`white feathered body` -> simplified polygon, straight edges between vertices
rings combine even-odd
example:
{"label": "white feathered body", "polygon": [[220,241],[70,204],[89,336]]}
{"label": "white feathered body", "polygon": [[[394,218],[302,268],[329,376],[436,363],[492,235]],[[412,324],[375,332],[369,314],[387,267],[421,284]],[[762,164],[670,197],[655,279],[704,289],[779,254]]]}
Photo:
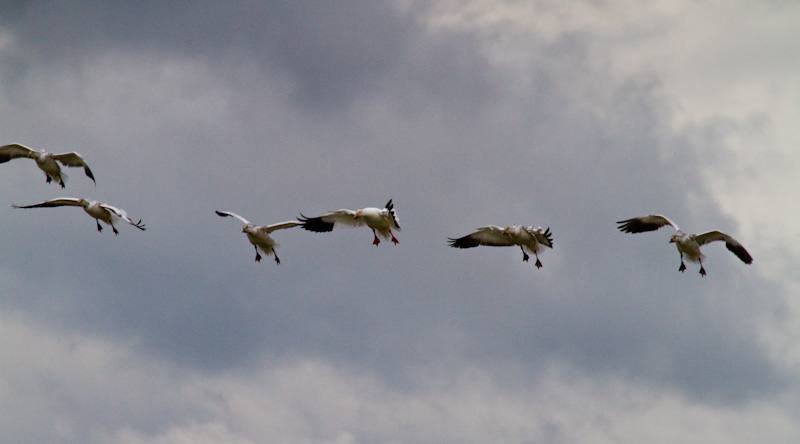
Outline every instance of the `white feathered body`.
{"label": "white feathered body", "polygon": [[83,210],[92,217],[109,225],[113,225],[113,222],[119,219],[119,216],[112,211],[108,210],[101,202],[85,199],[80,199],[79,203]]}
{"label": "white feathered body", "polygon": [[700,245],[695,234],[687,234],[680,231],[671,237],[671,242],[675,243],[676,248],[683,257],[693,263],[698,263],[706,258],[700,249]]}
{"label": "white feathered body", "polygon": [[273,254],[274,249],[279,245],[269,236],[268,232],[264,226],[257,226],[252,224],[248,224],[243,227],[243,231],[246,235],[250,243],[264,254],[269,255]]}
{"label": "white feathered body", "polygon": [[359,220],[361,221],[370,228],[374,229],[380,236],[387,240],[392,238],[391,230],[401,231],[399,224],[396,222],[397,218],[391,214],[389,210],[385,208],[381,209],[372,207],[368,207],[357,211],[354,220],[355,224],[360,225]]}
{"label": "white feathered body", "polygon": [[520,225],[514,225],[509,227],[507,232],[513,243],[522,247],[523,251],[536,255],[544,251],[544,242],[541,241],[542,228],[537,228],[541,238],[537,239],[536,234],[537,229]]}
{"label": "white feathered body", "polygon": [[63,173],[60,167],[54,158],[52,153],[31,151],[30,155],[35,161],[38,167],[54,181],[54,182],[59,183],[66,181],[67,175]]}

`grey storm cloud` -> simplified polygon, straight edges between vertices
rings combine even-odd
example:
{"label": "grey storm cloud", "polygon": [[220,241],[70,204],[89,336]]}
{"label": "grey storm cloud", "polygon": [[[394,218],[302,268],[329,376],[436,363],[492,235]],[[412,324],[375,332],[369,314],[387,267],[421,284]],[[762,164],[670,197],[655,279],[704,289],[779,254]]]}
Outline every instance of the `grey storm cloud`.
{"label": "grey storm cloud", "polygon": [[[608,240],[631,249],[634,240],[613,233],[613,220],[648,207],[643,201],[671,202],[683,192],[671,177],[698,174],[680,163],[666,165],[655,156],[661,148],[692,152],[691,141],[664,128],[665,111],[655,93],[657,85],[646,78],[615,85],[582,60],[586,39],[576,35],[552,43],[532,69],[544,86],[525,91],[508,91],[501,77],[489,77],[489,64],[470,35],[431,40],[432,45],[401,52],[410,39],[411,20],[393,12],[385,3],[303,3],[299,6],[207,3],[191,4],[100,2],[93,4],[56,3],[36,4],[22,11],[21,40],[48,57],[79,59],[114,47],[129,51],[157,50],[160,54],[183,53],[207,59],[211,65],[228,61],[226,51],[245,50],[270,68],[278,67],[308,96],[354,94],[366,84],[413,107],[414,115],[395,116],[392,148],[376,146],[395,167],[364,173],[353,169],[362,153],[324,145],[321,141],[297,151],[314,157],[330,149],[354,176],[351,188],[382,180],[393,185],[374,199],[394,198],[406,229],[395,251],[377,250],[391,268],[363,256],[331,265],[331,255],[351,254],[365,242],[354,232],[324,236],[302,233],[279,233],[287,241],[287,254],[309,262],[323,288],[283,279],[271,283],[262,300],[256,283],[243,283],[241,276],[201,269],[212,265],[181,260],[178,250],[141,268],[123,271],[124,288],[94,294],[90,285],[78,285],[96,310],[75,313],[87,325],[144,335],[148,343],[186,364],[225,369],[266,349],[282,354],[298,350],[334,359],[357,360],[395,374],[412,361],[423,367],[440,352],[425,342],[461,349],[467,359],[522,362],[535,368],[550,358],[565,359],[586,368],[642,374],[645,379],[663,379],[693,391],[729,391],[734,399],[748,394],[754,382],[769,388],[782,380],[736,314],[729,318],[698,317],[695,336],[670,333],[685,307],[666,306],[658,312],[638,299],[674,299],[667,281],[621,289],[620,282],[647,271],[622,271]],[[442,240],[463,230],[522,216],[552,228],[565,268],[579,272],[583,283],[609,282],[599,286],[547,282],[495,289],[497,267],[472,263],[471,252],[449,252]],[[331,139],[367,148],[372,138],[365,109],[349,106],[350,129],[326,128]],[[714,366],[720,359],[737,363],[730,384],[696,384],[691,377],[697,368]],[[718,353],[685,357],[686,349],[697,349],[698,334],[715,321],[730,324],[730,335],[704,338]],[[416,127],[437,118],[452,139],[444,147],[416,141]],[[331,207],[297,208],[296,212],[326,211],[351,204],[345,194],[331,193]],[[469,272],[454,285],[446,285],[439,276],[466,272],[465,267],[494,271]],[[318,173],[297,196],[310,195],[327,179]],[[205,229],[230,233],[231,227],[210,217]],[[520,203],[522,211],[492,205],[501,199]],[[614,92],[608,98],[591,96],[592,89],[609,88]],[[292,131],[319,132],[301,121]],[[476,179],[488,186],[462,193]],[[478,255],[504,258],[509,252],[489,251]],[[655,364],[665,361],[674,367],[674,375]],[[576,95],[572,81],[591,92]],[[319,243],[309,251],[300,238]],[[389,74],[391,65],[411,68]],[[218,205],[228,205],[222,196],[215,196]],[[146,235],[158,236],[158,220],[155,227]],[[180,234],[187,245],[193,233]],[[430,168],[428,177],[413,173]],[[138,255],[154,254],[141,246]]]}
{"label": "grey storm cloud", "polygon": [[[733,229],[732,224],[706,195],[701,178],[710,143],[723,144],[707,126],[677,129],[669,123],[674,112],[655,74],[614,77],[598,59],[606,56],[589,33],[569,32],[552,39],[532,37],[534,49],[511,68],[492,59],[485,35],[462,29],[430,32],[415,13],[386,2],[18,2],[0,11],[0,22],[14,43],[0,49],[0,129],[14,141],[45,150],[79,150],[96,174],[97,187],[74,178],[63,191],[46,186],[35,167],[19,160],[0,165],[5,202],[25,205],[61,194],[107,200],[147,223],[147,232],[96,233],[92,223],[72,209],[3,210],[3,243],[15,256],[2,259],[1,269],[12,276],[0,305],[5,312],[22,312],[54,329],[133,342],[138,352],[173,363],[172,371],[217,376],[306,356],[368,374],[397,390],[421,391],[458,369],[473,366],[489,371],[511,391],[534,384],[556,367],[599,378],[611,375],[713,405],[740,405],[774,395],[796,382],[761,341],[761,321],[777,322],[787,308],[777,289],[718,245],[708,246],[707,278],[677,272],[679,257],[665,232],[630,235],[617,232],[613,221],[658,211],[682,221],[682,227]],[[237,225],[216,216],[214,210],[234,211],[261,225],[338,209],[382,205],[391,197],[400,218],[399,245],[373,246],[367,229],[338,230],[320,235],[296,229],[275,232],[282,263],[253,262],[252,248]],[[521,261],[520,251],[506,248],[451,249],[445,241],[486,224],[550,226],[555,247],[541,256],[542,270]],[[135,428],[150,431],[165,427],[168,421],[143,414]],[[494,44],[515,45],[496,24]],[[742,240],[759,263],[759,249]],[[211,414],[193,406],[187,416]]]}
{"label": "grey storm cloud", "polygon": [[44,61],[72,63],[89,55],[113,49],[213,57],[217,63],[236,63],[240,56],[254,61],[285,75],[298,101],[320,104],[345,100],[349,95],[374,88],[381,79],[393,71],[404,55],[407,43],[415,35],[416,27],[410,17],[397,14],[389,3],[365,1],[349,2],[169,2],[146,1],[142,2],[112,1],[69,2],[33,2],[18,5],[5,11],[3,20],[20,40],[24,50],[37,55]]}

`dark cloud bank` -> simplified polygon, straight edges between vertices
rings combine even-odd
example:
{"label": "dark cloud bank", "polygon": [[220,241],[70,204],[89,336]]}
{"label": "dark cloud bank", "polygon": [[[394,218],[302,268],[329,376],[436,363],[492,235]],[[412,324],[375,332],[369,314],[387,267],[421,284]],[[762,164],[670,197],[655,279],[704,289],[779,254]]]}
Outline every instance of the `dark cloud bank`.
{"label": "dark cloud bank", "polygon": [[[220,128],[215,140],[178,139],[161,161],[130,159],[150,167],[150,178],[130,191],[153,199],[137,208],[151,228],[144,236],[126,230],[116,239],[97,236],[81,215],[57,223],[77,225],[81,236],[44,255],[21,259],[46,277],[42,279],[12,263],[4,264],[35,283],[34,294],[71,275],[62,294],[42,293],[7,298],[3,305],[44,317],[60,327],[141,339],[144,348],[194,370],[213,372],[260,363],[265,355],[279,361],[305,355],[349,364],[399,386],[422,388],[461,365],[478,364],[513,386],[531,383],[551,365],[564,365],[584,374],[618,374],[642,383],[677,388],[698,401],[731,403],[768,395],[791,383],[760,341],[758,320],[781,308],[775,290],[716,244],[707,248],[709,277],[677,273],[678,257],[665,232],[635,236],[616,233],[613,221],[649,212],[667,213],[691,230],[732,226],[704,195],[695,159],[702,155],[703,129],[675,132],[668,124],[671,110],[659,93],[658,80],[645,76],[618,81],[590,61],[591,35],[565,35],[553,42],[536,41],[536,53],[523,62],[526,80],[492,61],[482,38],[469,32],[431,33],[413,16],[382,2],[27,2],[4,10],[1,21],[16,40],[14,56],[2,70],[5,98],[25,93],[14,89],[33,70],[79,77],[99,54],[113,53],[166,61],[171,58],[201,60],[235,97],[227,118],[258,122],[258,113],[282,119],[244,130]],[[403,225],[399,246],[370,246],[371,234],[360,229],[321,235],[296,230],[278,234],[283,264],[252,264],[252,251],[236,225],[213,215],[214,209],[235,211],[263,224],[344,207],[378,206],[393,197]],[[538,272],[511,249],[452,250],[444,240],[490,223],[549,225],[554,233],[555,249],[542,256],[545,267]],[[7,244],[33,252],[47,249],[40,238],[6,236]],[[214,183],[193,184],[189,173],[174,170],[182,155]],[[106,259],[84,251],[91,244],[123,253]],[[26,223],[47,226],[40,214],[24,214]],[[180,208],[158,200],[184,193]],[[142,134],[154,146],[169,133]],[[265,91],[276,91],[277,103],[261,103]],[[113,127],[96,138],[113,141]],[[242,143],[218,146],[226,137]],[[110,120],[130,125],[122,114]]]}

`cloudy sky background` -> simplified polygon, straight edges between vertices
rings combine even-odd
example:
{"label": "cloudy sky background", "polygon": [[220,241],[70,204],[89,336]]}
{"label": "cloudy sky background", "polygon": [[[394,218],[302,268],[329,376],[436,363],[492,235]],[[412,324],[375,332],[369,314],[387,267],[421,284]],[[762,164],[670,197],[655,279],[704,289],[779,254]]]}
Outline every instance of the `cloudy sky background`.
{"label": "cloudy sky background", "polygon": [[[7,1],[0,10],[0,140],[54,152],[79,151],[91,166],[98,185],[73,168],[65,190],[47,184],[31,160],[16,160],[0,166],[2,240],[0,278],[0,441],[19,443],[562,443],[794,443],[800,434],[799,247],[800,131],[800,5],[790,1],[536,1],[181,2]],[[276,232],[281,265],[267,258],[258,264],[237,220],[215,217],[213,210],[229,210],[263,225],[336,209],[381,206],[392,197],[403,228],[397,245],[372,246],[369,230],[353,229],[318,235],[297,229]],[[636,235],[619,234],[613,221],[654,212],[667,214],[688,231],[722,230],[740,239],[756,260],[748,267],[718,244],[705,247],[707,278],[691,263],[683,275],[668,231]],[[519,249],[451,250],[445,241],[486,224],[550,226],[556,247],[542,255],[543,269],[522,262]],[[124,208],[149,228],[144,233],[125,224],[116,238],[75,208],[12,210],[10,206],[63,196],[93,198]]]}

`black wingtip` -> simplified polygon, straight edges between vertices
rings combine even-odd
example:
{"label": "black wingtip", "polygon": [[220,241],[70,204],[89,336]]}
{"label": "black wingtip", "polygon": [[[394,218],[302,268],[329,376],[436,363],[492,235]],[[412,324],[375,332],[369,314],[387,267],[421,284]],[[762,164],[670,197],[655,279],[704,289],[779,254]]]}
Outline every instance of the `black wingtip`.
{"label": "black wingtip", "polygon": [[643,226],[641,222],[635,219],[630,219],[626,220],[620,221],[615,222],[618,224],[617,229],[625,233],[637,233],[641,232],[646,231]]}
{"label": "black wingtip", "polygon": [[746,264],[750,265],[753,261],[752,257],[746,249],[740,245],[735,245],[726,242],[726,246],[728,250],[735,254],[740,260]]}
{"label": "black wingtip", "polygon": [[544,232],[543,234],[546,239],[548,240],[549,246],[551,249],[554,244],[552,237],[552,233],[550,231],[550,227],[547,227]]}
{"label": "black wingtip", "polygon": [[616,222],[620,225],[617,228],[621,231],[627,233],[639,233],[656,231],[657,230],[666,224],[655,223],[642,221],[638,218],[634,218],[626,220]]}
{"label": "black wingtip", "polygon": [[308,231],[317,232],[328,232],[333,231],[334,227],[334,223],[330,223],[323,221],[321,217],[309,218],[300,213],[300,217],[297,219],[301,224],[300,226],[304,229]]}
{"label": "black wingtip", "polygon": [[143,231],[145,231],[146,230],[145,225],[144,223],[143,225],[141,218],[140,220],[132,225]]}
{"label": "black wingtip", "polygon": [[480,241],[470,237],[471,236],[466,236],[459,238],[455,239],[451,238],[448,238],[449,244],[452,247],[462,249],[473,248],[482,245]]}

